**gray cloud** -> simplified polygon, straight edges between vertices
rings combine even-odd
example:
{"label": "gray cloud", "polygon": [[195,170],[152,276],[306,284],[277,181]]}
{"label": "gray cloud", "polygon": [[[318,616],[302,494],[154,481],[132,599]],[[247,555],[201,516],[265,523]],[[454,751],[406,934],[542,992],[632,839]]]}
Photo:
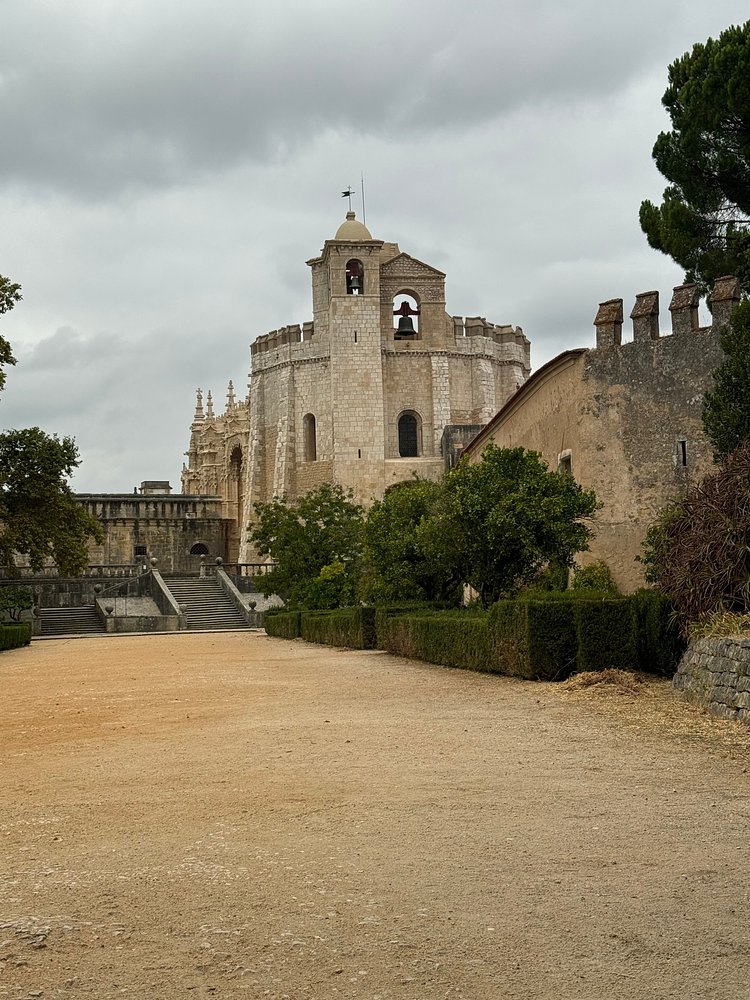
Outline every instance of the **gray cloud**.
{"label": "gray cloud", "polygon": [[682,274],[671,262],[648,248],[636,220],[641,199],[659,197],[664,183],[651,163],[650,148],[666,120],[660,105],[668,64],[693,44],[748,16],[741,0],[716,0],[712,7],[690,0],[613,7],[589,0],[517,2],[383,2],[360,9],[336,0],[255,5],[237,2],[71,0],[63,6],[35,0],[5,0],[0,43],[0,271],[23,283],[24,301],[0,322],[19,359],[0,398],[0,426],[34,425],[76,437],[84,460],[75,484],[82,490],[126,490],[145,477],[177,481],[198,384],[222,402],[229,377],[242,394],[249,368],[248,343],[262,332],[312,317],[306,262],[336,230],[346,206],[338,193],[366,170],[368,226],[378,236],[447,272],[448,311],[524,326],[537,366],[562,349],[592,343],[595,306],[603,299],[622,295],[628,308],[636,292],[657,287],[665,299]]}
{"label": "gray cloud", "polygon": [[671,0],[650,13],[650,30],[627,8],[611,7],[587,0],[562,5],[542,0],[534,4],[479,2],[464,10],[453,3],[415,2],[407,7],[385,2],[370,10],[339,2],[212,5],[173,2],[54,6],[35,0],[11,0],[4,15],[0,104],[4,133],[14,138],[0,147],[0,181],[70,192],[84,199],[135,189],[166,187],[248,161],[271,163],[293,157],[322,128],[393,137],[399,132],[421,136],[436,130],[445,136],[481,122],[493,123],[527,107],[552,115],[556,109],[619,89],[658,53],[662,33],[679,17],[681,4]]}

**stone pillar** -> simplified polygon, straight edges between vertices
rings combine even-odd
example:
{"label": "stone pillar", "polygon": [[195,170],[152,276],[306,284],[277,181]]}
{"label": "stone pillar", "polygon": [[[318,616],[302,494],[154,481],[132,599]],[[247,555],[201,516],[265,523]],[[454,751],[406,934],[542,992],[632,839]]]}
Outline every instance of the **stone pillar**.
{"label": "stone pillar", "polygon": [[608,348],[621,345],[623,314],[623,299],[614,299],[600,303],[594,322],[596,329],[596,348]]}
{"label": "stone pillar", "polygon": [[294,375],[292,366],[288,365],[279,375],[278,419],[274,471],[273,486],[273,495],[278,496],[292,492],[294,467]]}
{"label": "stone pillar", "polygon": [[254,502],[269,499],[265,494],[264,485],[265,472],[263,460],[265,440],[263,424],[264,406],[262,376],[256,376],[249,384],[249,441],[243,495],[243,513],[239,544],[239,562],[253,562],[258,557],[247,538],[247,526],[255,519]]}
{"label": "stone pillar", "polygon": [[740,299],[740,281],[735,277],[729,275],[716,279],[710,298],[712,310],[712,326],[714,330],[718,330],[729,323],[732,311]]}
{"label": "stone pillar", "polygon": [[441,442],[444,428],[451,423],[450,383],[449,362],[447,355],[432,355],[431,360],[433,423],[433,455],[441,455]]}
{"label": "stone pillar", "polygon": [[636,342],[659,339],[659,294],[657,290],[637,294],[635,303],[630,315],[633,322],[633,338]]}
{"label": "stone pillar", "polygon": [[672,335],[679,335],[696,331],[698,327],[698,308],[700,296],[697,284],[691,283],[674,287],[672,299],[669,308],[672,319]]}

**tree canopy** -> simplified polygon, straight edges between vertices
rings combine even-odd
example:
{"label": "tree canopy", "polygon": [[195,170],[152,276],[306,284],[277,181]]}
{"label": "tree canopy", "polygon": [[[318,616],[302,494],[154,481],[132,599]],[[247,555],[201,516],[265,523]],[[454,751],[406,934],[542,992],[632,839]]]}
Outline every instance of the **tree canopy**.
{"label": "tree canopy", "polygon": [[669,85],[661,99],[672,121],[672,130],[658,135],[652,155],[660,172],[670,181],[659,206],[645,200],[640,207],[640,224],[651,246],[672,257],[686,271],[686,281],[696,281],[705,293],[717,277],[734,273],[750,288],[750,21],[743,25],[730,27],[717,38],[698,44],[670,65],[668,72]]}
{"label": "tree canopy", "polygon": [[510,596],[532,581],[546,564],[553,560],[564,566],[572,565],[574,554],[587,548],[592,529],[582,521],[592,515],[598,506],[595,493],[582,489],[569,474],[550,472],[538,453],[519,448],[503,449],[489,444],[477,464],[462,462],[444,478],[440,495],[428,520],[421,525],[419,533],[424,552],[445,573],[468,584],[479,594],[481,602],[486,606],[505,596]]}
{"label": "tree canopy", "polygon": [[[1,275],[0,276],[0,315],[10,311],[22,297],[20,285]],[[10,345],[7,340],[0,335],[0,391],[4,386],[6,379],[5,367],[16,363]]]}
{"label": "tree canopy", "polygon": [[476,589],[484,605],[513,594],[534,579],[550,561],[564,568],[572,565],[574,554],[585,549],[592,529],[584,522],[598,507],[593,491],[584,491],[569,475],[549,472],[539,455],[521,448],[503,449],[490,445],[475,466],[464,462],[437,482],[416,479],[395,484],[366,513],[338,485],[326,484],[293,502],[284,497],[255,505],[258,521],[249,534],[260,554],[275,559],[276,567],[255,581],[264,594],[276,593],[291,603],[313,608],[337,607],[361,599],[368,601],[436,600],[460,603],[463,583]]}
{"label": "tree canopy", "polygon": [[[16,552],[26,556],[34,571],[42,569],[48,559],[52,559],[62,574],[78,575],[88,563],[87,541],[90,537],[100,542],[103,537],[101,526],[75,499],[67,480],[80,461],[73,438],[48,435],[36,426],[28,429],[3,431],[0,435],[0,562],[10,568],[14,567]],[[0,314],[7,312],[21,299],[21,286],[0,275]],[[0,390],[5,382],[4,365],[15,363],[9,343],[0,336]]]}
{"label": "tree canopy", "polygon": [[382,500],[375,501],[368,511],[365,527],[365,560],[367,568],[361,593],[366,599],[399,601],[408,600],[440,600],[460,598],[460,578],[455,577],[440,564],[427,558],[421,542],[420,529],[428,520],[441,492],[441,484],[430,480],[414,479],[396,483],[387,489]]}
{"label": "tree canopy", "polygon": [[354,502],[352,493],[328,482],[293,502],[284,497],[254,505],[258,521],[251,529],[250,536],[260,554],[271,557],[277,564],[271,573],[258,578],[257,585],[264,594],[278,594],[284,601],[313,608],[328,608],[353,603],[360,571],[363,540],[363,509]]}
{"label": "tree canopy", "polygon": [[703,423],[706,434],[713,447],[714,457],[717,462],[725,458],[750,437],[750,301],[745,300],[735,308],[729,325],[722,329],[720,343],[726,358],[714,373],[714,388],[705,393],[703,408]]}
{"label": "tree canopy", "polygon": [[26,555],[33,570],[41,570],[48,559],[52,559],[62,574],[78,575],[88,564],[87,538],[102,540],[102,527],[78,502],[66,481],[80,462],[73,438],[50,436],[37,427],[27,429],[6,431],[0,434],[0,562],[12,568],[15,552]]}

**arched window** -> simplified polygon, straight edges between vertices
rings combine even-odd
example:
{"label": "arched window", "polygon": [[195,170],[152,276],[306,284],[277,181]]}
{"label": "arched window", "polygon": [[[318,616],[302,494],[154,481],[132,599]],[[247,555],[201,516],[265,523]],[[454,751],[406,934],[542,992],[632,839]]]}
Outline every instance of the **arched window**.
{"label": "arched window", "polygon": [[190,551],[190,555],[199,556],[204,555],[208,555],[209,551],[207,547],[204,543],[196,543],[191,547]]}
{"label": "arched window", "polygon": [[400,457],[417,457],[420,452],[420,423],[418,415],[410,410],[401,414],[398,421],[398,435],[399,453]]}
{"label": "arched window", "polygon": [[243,504],[243,453],[240,445],[235,445],[230,454],[228,484],[228,494],[227,498],[231,514],[235,517],[238,525],[242,524]]}
{"label": "arched window", "polygon": [[316,421],[314,414],[308,413],[303,417],[303,435],[304,457],[304,462],[312,462],[317,460]]}
{"label": "arched window", "polygon": [[411,340],[420,339],[420,304],[416,296],[407,292],[398,292],[393,299],[393,311],[395,327],[394,334],[394,340]]}
{"label": "arched window", "polygon": [[346,284],[347,294],[356,295],[360,295],[364,294],[364,267],[362,262],[357,259],[350,259],[346,265]]}

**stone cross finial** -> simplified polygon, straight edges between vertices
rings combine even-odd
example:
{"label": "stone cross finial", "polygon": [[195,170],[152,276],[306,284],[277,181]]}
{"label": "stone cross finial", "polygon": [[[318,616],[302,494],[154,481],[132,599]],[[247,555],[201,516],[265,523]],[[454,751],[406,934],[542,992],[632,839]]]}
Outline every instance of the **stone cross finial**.
{"label": "stone cross finial", "polygon": [[195,420],[200,420],[204,419],[203,405],[202,398],[203,400],[201,388],[196,389],[196,407],[194,417]]}
{"label": "stone cross finial", "polygon": [[230,378],[228,385],[226,400],[226,409],[229,410],[234,408],[235,404],[235,396],[233,382]]}
{"label": "stone cross finial", "polygon": [[678,335],[692,332],[698,329],[698,308],[700,297],[698,286],[694,282],[674,287],[672,299],[669,307],[672,317],[672,335]]}
{"label": "stone cross finial", "polygon": [[729,323],[732,311],[740,299],[741,290],[739,279],[733,276],[726,276],[715,279],[713,290],[710,295],[710,299],[712,310],[712,325],[714,329],[719,329]]}
{"label": "stone cross finial", "polygon": [[207,417],[211,418],[214,416],[213,407],[213,403],[211,390],[209,390],[207,394],[207,404],[206,413]]}
{"label": "stone cross finial", "polygon": [[655,340],[659,338],[659,291],[650,291],[638,294],[630,317],[633,321],[633,341]]}
{"label": "stone cross finial", "polygon": [[623,299],[613,299],[600,303],[594,322],[596,329],[596,348],[604,348],[621,345],[622,338],[623,304]]}

